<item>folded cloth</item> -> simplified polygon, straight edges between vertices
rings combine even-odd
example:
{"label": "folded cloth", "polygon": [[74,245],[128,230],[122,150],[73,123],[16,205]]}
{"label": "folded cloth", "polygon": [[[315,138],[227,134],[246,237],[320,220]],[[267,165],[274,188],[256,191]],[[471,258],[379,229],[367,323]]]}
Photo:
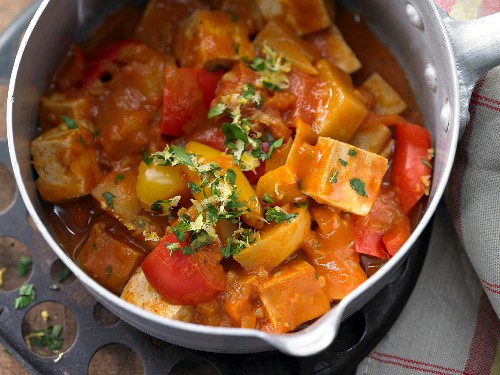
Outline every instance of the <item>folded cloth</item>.
{"label": "folded cloth", "polygon": [[[405,308],[387,335],[358,367],[357,374],[386,374],[500,375],[500,162],[500,67],[489,71],[477,84],[470,103],[471,118],[459,143],[457,156],[449,183],[447,196],[448,210],[443,205],[436,212],[428,253],[418,282]],[[500,0],[436,0],[437,4],[455,18],[474,18],[500,11]]]}

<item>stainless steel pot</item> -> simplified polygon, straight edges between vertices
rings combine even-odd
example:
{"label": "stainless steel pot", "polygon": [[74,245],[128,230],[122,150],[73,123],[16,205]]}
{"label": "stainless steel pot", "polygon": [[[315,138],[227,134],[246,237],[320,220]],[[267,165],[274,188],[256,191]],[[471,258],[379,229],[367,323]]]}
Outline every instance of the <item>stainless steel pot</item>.
{"label": "stainless steel pot", "polygon": [[452,166],[459,137],[468,120],[468,103],[475,83],[481,74],[500,63],[500,13],[477,21],[457,22],[440,12],[431,0],[342,0],[343,5],[365,17],[369,25],[376,34],[391,50],[406,73],[424,116],[426,126],[431,131],[436,152],[432,190],[423,218],[403,248],[378,272],[344,299],[327,314],[305,329],[296,333],[276,335],[253,330],[202,326],[164,319],[125,302],[99,285],[76,266],[54,239],[35,187],[29,148],[30,141],[36,137],[39,100],[47,85],[48,79],[72,41],[84,39],[109,11],[126,1],[92,0],[43,0],[27,30],[15,62],[9,90],[7,120],[9,148],[15,176],[21,195],[36,225],[53,250],[87,288],[94,297],[123,320],[156,337],[183,346],[206,351],[232,353],[258,352],[275,348],[287,354],[299,356],[312,355],[327,347],[336,336],[341,322],[360,308],[373,297],[389,282],[397,277],[399,269],[411,247],[431,218],[443,194]]}

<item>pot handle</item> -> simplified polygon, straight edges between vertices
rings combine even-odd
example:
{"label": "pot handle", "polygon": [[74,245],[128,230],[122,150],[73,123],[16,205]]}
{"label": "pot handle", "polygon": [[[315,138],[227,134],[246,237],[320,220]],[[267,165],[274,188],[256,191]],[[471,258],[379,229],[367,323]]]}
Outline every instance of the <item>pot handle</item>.
{"label": "pot handle", "polygon": [[36,0],[21,13],[0,35],[0,84],[8,84],[9,82],[22,34],[23,34],[40,5],[41,0]]}
{"label": "pot handle", "polygon": [[460,107],[462,111],[461,116],[462,121],[460,135],[462,133],[469,118],[468,109],[470,99],[476,83],[481,76],[488,71],[496,66],[500,65],[500,12],[477,19],[468,21],[457,21],[448,16],[443,14],[443,20],[455,55],[459,82],[460,84]]}

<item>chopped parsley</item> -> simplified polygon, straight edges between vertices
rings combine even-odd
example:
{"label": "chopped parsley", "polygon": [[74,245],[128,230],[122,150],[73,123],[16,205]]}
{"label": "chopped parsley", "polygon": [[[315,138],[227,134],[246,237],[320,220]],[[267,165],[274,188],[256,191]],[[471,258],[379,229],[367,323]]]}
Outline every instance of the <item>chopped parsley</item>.
{"label": "chopped parsley", "polygon": [[172,198],[165,200],[158,200],[153,203],[150,207],[150,210],[154,213],[161,216],[167,216],[171,214],[171,210],[177,206],[180,201],[181,197],[180,196],[176,196]]}
{"label": "chopped parsley", "polygon": [[116,174],[114,182],[115,186],[116,184],[117,186],[118,182],[123,181],[125,177],[123,174],[119,173],[117,174]]}
{"label": "chopped parsley", "polygon": [[344,159],[340,158],[339,157],[339,162],[342,166],[346,167],[348,163]]}
{"label": "chopped parsley", "polygon": [[421,160],[422,164],[423,164],[427,167],[432,170],[433,168],[429,161],[424,158],[421,158]]}
{"label": "chopped parsley", "polygon": [[31,258],[30,257],[22,256],[19,261],[17,265],[18,275],[22,277],[26,276],[31,269],[33,263]]}
{"label": "chopped parsley", "polygon": [[266,194],[264,194],[262,198],[262,201],[269,204],[273,204],[274,202],[274,201],[270,195]]}
{"label": "chopped parsley", "polygon": [[68,267],[64,266],[64,267],[61,271],[57,276],[57,281],[62,282],[68,278],[72,273]]}
{"label": "chopped parsley", "polygon": [[65,124],[66,125],[71,129],[77,129],[78,127],[77,123],[71,118],[65,115],[62,115],[61,118]]}
{"label": "chopped parsley", "polygon": [[38,330],[31,333],[25,336],[25,341],[29,342],[29,346],[32,345],[40,347],[47,347],[54,352],[58,351],[62,348],[63,344],[63,339],[61,335],[63,328],[62,324],[54,324],[53,326],[49,326],[46,330]]}
{"label": "chopped parsley", "polygon": [[355,149],[351,149],[348,151],[348,155],[353,157],[357,155],[357,151]]}
{"label": "chopped parsley", "polygon": [[221,103],[218,103],[212,107],[208,113],[208,119],[211,119],[221,115],[226,111],[227,107],[225,104]]}
{"label": "chopped parsley", "polygon": [[329,180],[330,183],[337,183],[338,181],[337,176],[338,178],[338,170],[335,170]]}
{"label": "chopped parsley", "polygon": [[297,213],[289,214],[281,210],[280,207],[273,207],[275,208],[270,208],[266,211],[265,218],[267,222],[275,222],[279,224],[280,224],[285,221],[289,224],[298,215]]}
{"label": "chopped parsley", "polygon": [[258,232],[252,229],[241,228],[236,231],[233,234],[228,240],[227,244],[221,249],[222,254],[225,258],[229,258],[231,256],[239,254],[243,250],[258,241],[260,237]]}
{"label": "chopped parsley", "polygon": [[20,309],[24,308],[28,306],[35,300],[36,296],[35,289],[33,285],[34,284],[25,284],[20,288],[19,293],[19,297],[16,298],[15,303],[15,309]]}
{"label": "chopped parsley", "polygon": [[360,195],[361,196],[368,198],[368,196],[365,190],[365,182],[357,178],[354,178],[350,180],[350,185],[352,189],[356,191],[356,193]]}
{"label": "chopped parsley", "polygon": [[113,211],[114,209],[114,205],[113,198],[117,197],[116,196],[109,192],[104,192],[102,195],[105,200],[105,201],[109,208],[111,208]]}

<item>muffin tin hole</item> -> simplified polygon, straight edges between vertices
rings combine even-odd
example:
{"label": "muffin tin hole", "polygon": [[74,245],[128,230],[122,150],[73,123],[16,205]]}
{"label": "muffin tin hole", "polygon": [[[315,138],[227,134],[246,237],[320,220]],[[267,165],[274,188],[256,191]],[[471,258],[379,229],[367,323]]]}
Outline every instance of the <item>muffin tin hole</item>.
{"label": "muffin tin hole", "polygon": [[61,260],[57,259],[51,266],[51,276],[53,281],[55,285],[68,285],[72,283],[76,280],[75,276],[69,269]]}
{"label": "muffin tin hole", "polygon": [[0,179],[1,183],[0,194],[0,216],[6,212],[11,208],[15,201],[16,195],[16,184],[14,179],[10,171],[6,168],[4,164],[0,164]]}
{"label": "muffin tin hole", "polygon": [[53,357],[62,352],[66,352],[74,343],[77,333],[77,324],[73,313],[64,305],[54,302],[43,302],[32,307],[26,314],[23,320],[22,327],[22,333],[26,346],[33,352],[38,355],[45,357]]}
{"label": "muffin tin hole", "polygon": [[89,375],[99,375],[104,373],[108,375],[143,374],[144,372],[144,365],[139,355],[131,348],[122,344],[110,344],[102,348],[95,353],[92,358],[89,365],[88,372]]}
{"label": "muffin tin hole", "polygon": [[219,375],[220,373],[210,362],[199,359],[193,358],[187,358],[177,363],[168,374],[171,375],[183,375],[192,374],[215,375]]}
{"label": "muffin tin hole", "polygon": [[0,291],[11,291],[21,287],[30,276],[32,269],[32,264],[31,255],[27,247],[22,242],[10,237],[0,237]]}
{"label": "muffin tin hole", "polygon": [[100,303],[97,303],[94,308],[94,318],[97,323],[103,326],[108,327],[115,325],[119,320],[120,319]]}

